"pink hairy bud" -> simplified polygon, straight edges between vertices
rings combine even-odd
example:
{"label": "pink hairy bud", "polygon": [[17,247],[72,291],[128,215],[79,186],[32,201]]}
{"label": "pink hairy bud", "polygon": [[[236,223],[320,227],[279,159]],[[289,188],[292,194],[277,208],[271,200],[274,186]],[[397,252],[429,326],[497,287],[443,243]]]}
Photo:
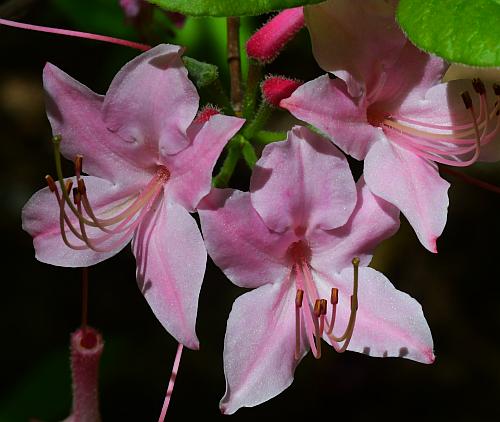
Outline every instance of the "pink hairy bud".
{"label": "pink hairy bud", "polygon": [[261,87],[263,97],[266,102],[276,107],[279,107],[280,101],[291,96],[294,91],[300,86],[302,85],[302,82],[281,76],[270,76],[265,79],[262,84]]}
{"label": "pink hairy bud", "polygon": [[208,105],[199,111],[194,121],[196,123],[205,123],[209,121],[212,116],[220,114],[220,110],[212,105]]}
{"label": "pink hairy bud", "polygon": [[263,63],[269,63],[274,60],[285,46],[305,24],[304,19],[303,10],[302,6],[290,9],[284,10],[273,18],[254,34],[249,39],[246,46],[247,53],[249,57]]}
{"label": "pink hairy bud", "polygon": [[104,344],[101,334],[93,328],[87,327],[85,329],[81,328],[74,332],[71,336],[71,366],[73,386],[73,403],[72,414],[68,420],[82,422],[97,422],[101,421],[99,410],[98,397],[98,380],[99,364]]}

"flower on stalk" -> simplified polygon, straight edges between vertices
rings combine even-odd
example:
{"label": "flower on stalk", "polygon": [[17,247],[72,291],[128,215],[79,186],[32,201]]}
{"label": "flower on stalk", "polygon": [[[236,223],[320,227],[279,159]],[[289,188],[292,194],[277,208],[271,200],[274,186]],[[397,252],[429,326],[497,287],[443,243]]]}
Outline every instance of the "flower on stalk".
{"label": "flower on stalk", "polygon": [[346,159],[338,149],[326,140],[304,128],[296,127],[288,134],[288,140],[268,145],[253,170],[250,193],[230,189],[215,190],[200,203],[199,210],[203,232],[209,254],[230,280],[238,286],[256,289],[239,297],[234,304],[228,320],[224,349],[224,366],[226,381],[226,393],[220,404],[222,412],[230,414],[244,406],[255,406],[277,395],[291,384],[296,366],[310,348],[317,359],[321,356],[321,338],[339,351],[351,350],[379,357],[403,357],[425,363],[434,361],[432,337],[419,304],[408,295],[395,289],[388,279],[374,269],[368,268],[372,252],[379,242],[395,233],[399,227],[398,208],[371,194],[362,177],[355,185]]}
{"label": "flower on stalk", "polygon": [[[373,193],[398,207],[410,222],[422,244],[430,251],[437,252],[436,241],[444,229],[447,215],[449,183],[439,176],[438,164],[464,167],[472,164],[478,159],[493,161],[500,160],[500,148],[492,142],[498,137],[500,124],[498,99],[500,94],[500,87],[494,84],[492,91],[479,80],[441,83],[441,79],[448,66],[443,60],[420,51],[407,40],[394,21],[395,1],[371,0],[332,0],[305,9],[306,22],[311,35],[315,57],[322,68],[330,73],[305,84],[279,104],[296,117],[315,126],[331,138],[332,142],[356,159],[365,160],[365,181]],[[472,97],[469,93],[473,89],[477,94]]]}
{"label": "flower on stalk", "polygon": [[[47,175],[48,187],[34,194],[23,209],[23,228],[33,236],[36,258],[42,262],[65,267],[87,267],[115,255],[131,241],[137,264],[137,280],[141,290],[156,316],[167,330],[181,343],[191,348],[198,348],[195,326],[198,297],[206,266],[206,250],[195,220],[189,214],[211,189],[211,174],[216,161],[225,144],[242,127],[243,119],[215,114],[202,123],[196,120],[199,98],[195,88],[188,78],[180,56],[181,48],[173,45],[160,45],[128,62],[116,75],[105,96],[99,96],[50,63],[46,65],[43,75],[47,99],[47,112],[54,134],[58,183]],[[63,179],[59,151],[67,158],[75,162],[75,178]]]}

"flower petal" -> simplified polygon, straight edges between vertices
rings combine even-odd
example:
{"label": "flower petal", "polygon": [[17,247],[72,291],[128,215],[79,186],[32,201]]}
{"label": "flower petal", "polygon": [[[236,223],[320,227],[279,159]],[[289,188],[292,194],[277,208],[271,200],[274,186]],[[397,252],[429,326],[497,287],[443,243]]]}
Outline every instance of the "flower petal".
{"label": "flower petal", "polygon": [[[228,321],[224,349],[224,369],[226,380],[226,392],[220,403],[221,411],[225,414],[232,414],[242,407],[252,407],[264,402],[279,394],[292,383],[294,370],[299,361],[294,359],[295,347],[295,292],[287,282],[262,286],[239,297],[234,303]],[[306,344],[302,337],[302,357],[306,352]]]}
{"label": "flower petal", "polygon": [[354,211],[346,225],[330,231],[316,232],[313,237],[308,239],[312,252],[311,257],[311,267],[325,273],[340,272],[343,268],[350,267],[353,257],[359,257],[362,265],[368,265],[371,260],[373,252],[380,242],[396,233],[399,228],[399,211],[395,206],[372,194],[365,182],[362,176],[357,183],[358,200]]}
{"label": "flower petal", "polygon": [[201,202],[198,211],[200,217],[203,234],[208,252],[216,264],[232,282],[241,287],[252,288],[284,279],[290,270],[287,263],[287,249],[295,239],[294,234],[287,233],[281,234],[270,231],[253,208],[248,193],[227,189],[223,190],[215,189]]}
{"label": "flower petal", "polygon": [[351,214],[356,202],[356,189],[348,163],[343,154],[327,140],[302,127],[295,127],[288,134],[288,140],[271,144],[265,148],[253,171],[250,186],[252,204],[267,226],[272,230],[280,232],[291,230],[301,233],[318,229],[333,229],[345,223]]}
{"label": "flower petal", "polygon": [[155,315],[167,331],[179,342],[192,349],[199,349],[199,344],[195,331],[195,326],[198,304],[198,299],[204,275],[206,264],[206,252],[203,241],[196,222],[184,208],[174,203],[168,204],[163,199],[157,209],[149,212],[137,230],[132,245],[137,264],[137,280],[141,291],[144,295]]}
{"label": "flower petal", "polygon": [[194,210],[201,199],[210,192],[212,171],[221,152],[228,141],[243,125],[244,120],[236,117],[219,115],[214,115],[197,132],[190,146],[175,155],[168,155],[163,157],[163,162],[171,172],[171,178],[168,183],[168,197],[177,202],[190,211]]}
{"label": "flower petal", "polygon": [[[397,290],[383,274],[371,268],[361,267],[359,271],[359,285],[358,300],[359,304],[354,331],[348,350],[359,352],[375,357],[401,357],[424,363],[433,363],[435,358],[433,352],[433,342],[430,330],[423,314],[420,304],[408,294]],[[348,268],[333,277],[333,282],[318,283],[319,292],[322,297],[329,297],[331,287],[337,287],[339,291],[339,303],[337,309],[337,318],[333,333],[338,336],[342,334],[350,315],[350,296],[352,292],[353,278],[353,268]]]}
{"label": "flower petal", "polygon": [[347,93],[345,84],[341,79],[332,80],[326,74],[301,86],[288,98],[281,101],[280,106],[288,110],[296,117],[313,125],[329,136],[332,141],[347,154],[359,160],[364,159],[371,145],[382,136],[382,130],[369,124],[367,120],[367,106],[364,99],[355,100]]}
{"label": "flower petal", "polygon": [[121,185],[139,185],[147,183],[148,174],[137,164],[134,153],[125,142],[106,128],[102,119],[101,110],[104,97],[96,94],[52,64],[48,63],[45,67],[43,73],[44,86],[47,96],[47,114],[53,130],[54,135],[62,135],[61,152],[68,160],[74,160],[77,154],[83,155],[83,169],[85,173],[109,180]]}
{"label": "flower petal", "polygon": [[[63,267],[84,267],[93,265],[106,259],[116,254],[129,242],[133,235],[133,231],[126,235],[120,233],[99,244],[100,248],[113,248],[108,252],[97,252],[87,248],[83,250],[75,250],[68,247],[63,241],[60,229],[60,209],[54,194],[48,188],[44,188],[33,195],[24,206],[22,212],[22,219],[23,229],[32,236],[37,260],[42,262]],[[113,209],[117,211],[119,204],[123,207],[124,200],[131,197],[132,193],[130,189],[121,188],[106,180],[86,175],[84,178],[90,203],[97,216],[102,215],[106,210]],[[66,227],[65,232],[70,243],[77,245],[85,245],[82,241],[76,238],[72,232]],[[86,231],[88,236],[92,238],[103,236],[104,232],[96,228],[87,227]],[[66,211],[76,229],[80,232],[78,221],[66,205]]]}
{"label": "flower petal", "polygon": [[432,252],[437,252],[436,241],[442,232],[446,223],[448,203],[447,191],[449,187],[449,183],[440,177],[436,164],[421,158],[411,152],[394,145],[387,142],[379,142],[372,147],[365,161],[365,178],[368,186],[373,193],[398,207],[408,220],[414,229],[421,243]]}
{"label": "flower petal", "polygon": [[406,40],[396,23],[394,16],[396,1],[364,0],[331,0],[321,4],[304,8],[305,20],[311,36],[314,56],[321,67],[328,72],[332,72],[347,83],[349,93],[353,96],[357,97],[374,89],[386,68],[392,65],[397,59]]}
{"label": "flower petal", "polygon": [[198,107],[199,98],[194,86],[187,76],[187,72],[181,60],[181,47],[161,44],[142,54],[126,64],[117,74],[111,84],[104,100],[103,109],[104,120],[110,130],[114,131],[126,141],[139,145],[156,153],[165,154],[177,153],[188,145],[189,141],[186,135],[186,130],[195,117]]}

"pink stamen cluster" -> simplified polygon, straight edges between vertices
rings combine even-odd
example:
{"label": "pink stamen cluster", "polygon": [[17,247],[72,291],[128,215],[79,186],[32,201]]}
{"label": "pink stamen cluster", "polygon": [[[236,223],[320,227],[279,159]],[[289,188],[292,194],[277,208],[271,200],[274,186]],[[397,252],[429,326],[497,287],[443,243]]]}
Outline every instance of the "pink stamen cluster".
{"label": "pink stamen cluster", "polygon": [[[367,115],[368,120],[372,125],[381,127],[389,134],[395,134],[389,138],[402,147],[423,158],[447,165],[463,167],[471,165],[478,159],[481,147],[491,142],[499,132],[500,124],[499,112],[500,85],[494,84],[493,90],[498,99],[491,110],[488,104],[487,91],[481,80],[475,79],[473,83],[473,87],[479,97],[479,113],[476,112],[472,99],[467,91],[461,95],[465,106],[470,113],[471,121],[461,121],[448,125],[440,125],[408,118],[402,115],[386,113],[368,108]],[[469,159],[463,157],[472,154]]]}
{"label": "pink stamen cluster", "polygon": [[[153,177],[142,191],[119,204],[101,212],[102,216],[97,216],[95,211],[88,197],[85,182],[81,175],[83,157],[79,154],[75,160],[75,184],[71,179],[67,179],[65,183],[60,179],[60,191],[52,177],[47,174],[46,179],[49,188],[54,194],[59,207],[59,220],[61,235],[65,244],[72,249],[77,250],[90,249],[97,252],[109,252],[115,249],[125,241],[134,232],[154,203],[162,189],[163,185],[170,179],[170,171],[164,166],[158,167]],[[87,233],[88,228],[99,229],[102,235],[92,237]],[[68,239],[67,229],[81,242],[77,245]],[[116,237],[112,243],[108,242],[112,237]],[[72,193],[73,201],[69,198]]]}
{"label": "pink stamen cluster", "polygon": [[[292,269],[287,277],[294,278],[296,287],[295,306],[295,328],[296,333],[295,340],[295,358],[299,359],[301,355],[301,349],[300,345],[301,339],[301,318],[305,321],[308,341],[312,352],[316,359],[321,358],[321,339],[325,333],[335,350],[339,353],[343,353],[347,348],[353,335],[358,305],[357,293],[358,289],[358,276],[359,258],[354,258],[352,262],[354,269],[353,292],[351,296],[351,311],[348,323],[343,334],[339,336],[332,334],[335,324],[338,299],[338,288],[332,288],[330,300],[332,312],[329,319],[327,315],[327,300],[319,296],[309,263],[310,249],[303,241],[292,243],[289,249],[289,253],[292,263]],[[307,303],[303,306],[304,295]]]}

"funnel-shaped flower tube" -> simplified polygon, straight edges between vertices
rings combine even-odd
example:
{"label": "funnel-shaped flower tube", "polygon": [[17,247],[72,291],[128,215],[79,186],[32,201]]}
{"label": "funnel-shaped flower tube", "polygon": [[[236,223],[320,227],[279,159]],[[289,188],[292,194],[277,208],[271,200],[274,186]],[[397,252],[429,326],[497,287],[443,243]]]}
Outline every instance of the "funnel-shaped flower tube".
{"label": "funnel-shaped flower tube", "polygon": [[209,254],[230,280],[238,286],[256,289],[239,297],[234,304],[228,320],[224,349],[224,367],[226,379],[226,393],[220,404],[223,413],[232,414],[241,407],[255,406],[277,395],[291,384],[296,366],[310,348],[317,359],[321,356],[321,338],[339,351],[351,350],[379,357],[403,357],[425,363],[434,361],[432,337],[419,304],[408,295],[395,289],[385,276],[367,266],[378,243],[398,231],[399,223],[397,208],[372,194],[362,178],[355,185],[346,159],[334,145],[304,128],[295,127],[288,135],[288,140],[266,146],[252,173],[250,194],[234,190],[215,190],[201,202],[199,209],[203,232]]}
{"label": "funnel-shaped flower tube", "polygon": [[202,123],[195,120],[199,98],[182,62],[180,46],[160,45],[128,62],[114,78],[105,96],[99,96],[51,64],[46,65],[43,76],[47,99],[47,113],[55,136],[56,150],[68,159],[75,160],[75,177],[63,180],[57,155],[59,186],[48,176],[48,187],[36,193],[23,208],[23,228],[33,236],[37,260],[51,264],[68,267],[83,267],[95,264],[116,254],[131,241],[137,264],[137,279],[140,288],[156,316],[167,330],[181,343],[191,348],[198,348],[195,326],[198,297],[206,266],[206,250],[195,220],[189,214],[211,189],[211,174],[216,161],[225,144],[241,127],[244,120],[216,114]]}
{"label": "funnel-shaped flower tube", "polygon": [[[430,251],[437,252],[436,241],[444,229],[447,215],[449,183],[440,177],[437,164],[464,167],[480,159],[495,161],[500,159],[497,139],[500,132],[499,104],[500,89],[486,87],[479,81],[454,81],[447,83],[440,82],[448,66],[442,60],[420,51],[408,42],[394,20],[395,1],[371,0],[331,0],[321,4],[305,8],[306,23],[311,35],[314,54],[321,67],[331,73],[304,84],[280,104],[296,117],[317,127],[345,152],[357,159],[365,161],[365,180],[372,192],[398,207],[409,221],[422,244]],[[461,94],[467,90],[478,93],[472,98],[467,93],[464,98]],[[341,79],[331,79],[332,74]]]}

